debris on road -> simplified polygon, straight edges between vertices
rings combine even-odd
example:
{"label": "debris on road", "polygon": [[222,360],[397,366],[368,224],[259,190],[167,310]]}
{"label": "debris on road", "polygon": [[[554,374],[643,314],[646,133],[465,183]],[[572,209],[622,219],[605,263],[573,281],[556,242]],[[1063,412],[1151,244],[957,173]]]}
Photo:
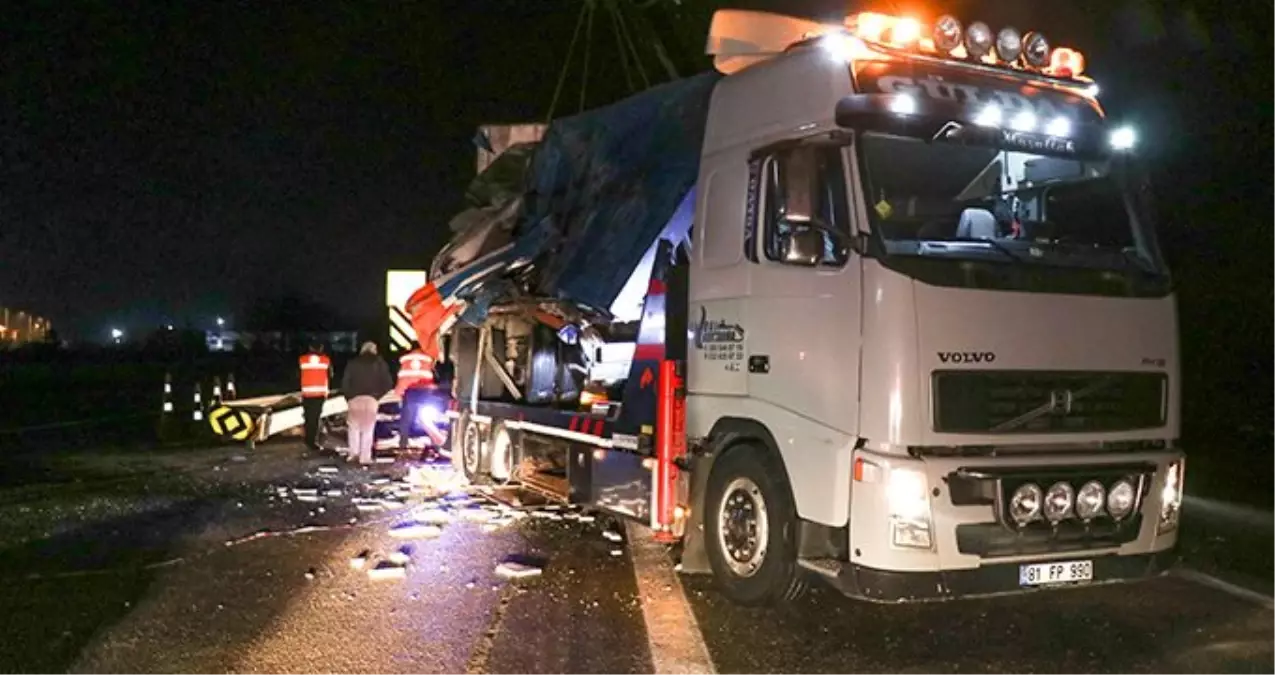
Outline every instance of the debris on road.
{"label": "debris on road", "polygon": [[409,522],[393,526],[390,531],[391,536],[398,538],[430,538],[442,535],[442,528],[437,525],[415,522]]}
{"label": "debris on road", "polygon": [[355,556],[350,559],[350,567],[357,570],[359,569],[363,569],[370,554],[370,550],[363,550]]}
{"label": "debris on road", "polygon": [[584,523],[592,523],[596,521],[596,517],[592,515],[586,514],[579,514],[577,518],[579,522]]}
{"label": "debris on road", "polygon": [[619,557],[624,555],[624,550],[620,548],[612,548],[610,551],[610,555],[613,557]]}
{"label": "debris on road", "polygon": [[317,574],[317,570],[315,568],[311,568],[306,571],[304,575],[307,580],[312,580],[316,578]]}
{"label": "debris on road", "polygon": [[369,578],[374,580],[393,579],[400,579],[406,577],[406,568],[400,565],[394,564],[388,561],[383,561],[367,571]]}
{"label": "debris on road", "polygon": [[397,565],[405,565],[409,563],[411,559],[412,548],[408,545],[404,545],[390,554],[389,561]]}
{"label": "debris on road", "polygon": [[495,571],[497,575],[507,579],[516,579],[527,578],[541,575],[544,572],[542,568],[510,560],[499,563]]}
{"label": "debris on road", "polygon": [[329,489],[324,492],[324,496],[333,497],[339,497],[343,495],[342,489]]}
{"label": "debris on road", "polygon": [[339,473],[340,469],[335,466],[321,466],[316,470],[320,473],[329,474],[335,474]]}
{"label": "debris on road", "polygon": [[619,532],[609,529],[607,529],[602,532],[603,537],[609,541],[617,543],[623,541],[623,536]]}

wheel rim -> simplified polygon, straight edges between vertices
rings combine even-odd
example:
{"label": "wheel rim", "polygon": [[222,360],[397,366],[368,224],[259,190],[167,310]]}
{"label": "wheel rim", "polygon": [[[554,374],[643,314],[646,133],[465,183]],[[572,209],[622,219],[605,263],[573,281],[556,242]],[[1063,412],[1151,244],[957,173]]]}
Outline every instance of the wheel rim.
{"label": "wheel rim", "polygon": [[501,480],[508,480],[512,471],[511,441],[508,431],[501,427],[494,436],[491,443],[491,459],[490,466],[492,477]]}
{"label": "wheel rim", "polygon": [[766,556],[768,545],[768,514],[766,505],[760,489],[750,478],[739,477],[728,483],[718,507],[718,544],[727,564],[736,576],[751,577],[759,570]]}
{"label": "wheel rim", "polygon": [[477,474],[479,466],[479,455],[480,451],[479,442],[479,434],[477,424],[471,422],[464,431],[462,458],[464,467],[467,473],[473,475]]}

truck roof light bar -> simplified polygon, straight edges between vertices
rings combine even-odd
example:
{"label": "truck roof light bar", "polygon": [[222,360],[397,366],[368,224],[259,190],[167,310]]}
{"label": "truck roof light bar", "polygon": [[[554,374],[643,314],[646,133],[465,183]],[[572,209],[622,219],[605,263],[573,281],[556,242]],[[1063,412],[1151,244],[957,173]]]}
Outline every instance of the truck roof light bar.
{"label": "truck roof light bar", "polygon": [[1085,59],[1079,51],[1066,47],[1052,48],[1042,32],[1032,31],[1022,35],[1013,27],[1006,27],[994,34],[985,22],[975,21],[963,30],[961,22],[951,15],[944,15],[928,25],[913,17],[891,15],[872,12],[859,12],[846,17],[845,26],[849,34],[862,40],[867,47],[923,54],[948,59],[979,63],[1004,69],[1027,71],[1061,79],[1088,82],[1083,76]]}

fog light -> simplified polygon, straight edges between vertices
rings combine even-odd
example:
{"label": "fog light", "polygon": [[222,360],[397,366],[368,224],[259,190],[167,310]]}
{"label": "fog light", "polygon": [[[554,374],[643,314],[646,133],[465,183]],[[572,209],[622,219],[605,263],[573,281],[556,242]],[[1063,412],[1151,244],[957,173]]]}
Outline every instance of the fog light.
{"label": "fog light", "polygon": [[1025,483],[1017,488],[1011,496],[1009,506],[1010,517],[1021,527],[1039,518],[1041,513],[1043,498],[1043,491],[1039,486],[1033,483]]}
{"label": "fog light", "polygon": [[1120,479],[1112,486],[1107,496],[1107,511],[1117,521],[1127,518],[1132,512],[1135,500],[1135,488],[1128,480]]}
{"label": "fog light", "polygon": [[1157,530],[1158,534],[1174,530],[1178,525],[1183,494],[1182,484],[1183,462],[1179,461],[1169,465],[1166,471],[1164,485],[1161,491],[1161,502],[1159,524]]}
{"label": "fog light", "polygon": [[1046,519],[1055,524],[1072,515],[1075,499],[1075,490],[1069,483],[1059,481],[1055,483],[1046,491],[1043,510]]}
{"label": "fog light", "polygon": [[1088,521],[1102,514],[1105,500],[1105,489],[1099,481],[1089,481],[1083,485],[1077,494],[1075,507],[1077,516],[1083,520]]}

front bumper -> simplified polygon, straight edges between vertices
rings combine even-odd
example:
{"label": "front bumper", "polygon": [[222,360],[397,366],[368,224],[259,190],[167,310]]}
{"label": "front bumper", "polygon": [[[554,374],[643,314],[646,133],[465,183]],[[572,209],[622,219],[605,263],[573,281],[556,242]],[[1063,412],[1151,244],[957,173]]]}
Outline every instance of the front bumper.
{"label": "front bumper", "polygon": [[1043,591],[1142,580],[1164,575],[1177,561],[1178,555],[1174,548],[1154,553],[1122,556],[1110,555],[1093,558],[1093,581],[1077,584],[1025,587],[1019,585],[1019,562],[986,565],[973,569],[927,572],[904,572],[880,570],[858,565],[845,565],[833,582],[845,595],[871,601],[889,603],[922,602]]}

